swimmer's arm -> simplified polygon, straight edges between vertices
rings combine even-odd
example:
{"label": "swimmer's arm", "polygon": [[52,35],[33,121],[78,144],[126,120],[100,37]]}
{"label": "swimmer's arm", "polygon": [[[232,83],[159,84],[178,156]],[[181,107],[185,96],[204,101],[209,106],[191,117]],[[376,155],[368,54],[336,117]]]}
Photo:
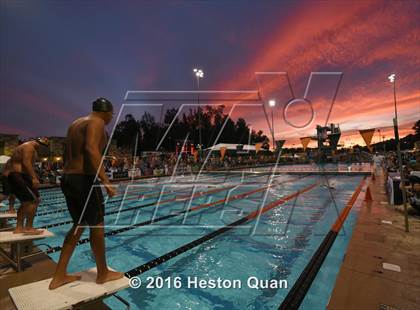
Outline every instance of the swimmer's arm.
{"label": "swimmer's arm", "polygon": [[105,184],[109,183],[108,177],[105,173],[103,165],[101,167],[101,159],[102,155],[100,149],[100,142],[103,136],[105,127],[103,121],[97,120],[92,120],[88,125],[86,129],[86,143],[85,150],[87,154],[90,161],[91,166],[95,171],[99,171],[98,175],[101,181]]}
{"label": "swimmer's arm", "polygon": [[22,162],[23,170],[29,174],[31,178],[32,179],[36,179],[37,181],[37,177],[33,168],[33,163],[34,149],[27,146],[24,146],[22,150]]}

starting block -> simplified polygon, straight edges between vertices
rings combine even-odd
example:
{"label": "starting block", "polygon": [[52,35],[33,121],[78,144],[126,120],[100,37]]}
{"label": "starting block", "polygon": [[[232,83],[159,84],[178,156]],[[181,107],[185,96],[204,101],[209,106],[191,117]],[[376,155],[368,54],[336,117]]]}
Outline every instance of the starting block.
{"label": "starting block", "polygon": [[11,231],[0,232],[0,245],[5,244],[10,244],[10,253],[6,252],[1,246],[0,249],[0,255],[4,257],[7,261],[11,263],[18,272],[22,270],[22,260],[33,256],[42,253],[42,251],[40,251],[23,256],[22,253],[22,246],[23,244],[31,241],[38,240],[54,236],[54,234],[48,230],[44,230],[42,234],[37,235],[33,235],[22,233],[15,234]]}
{"label": "starting block", "polygon": [[1,212],[0,215],[0,219],[4,219],[17,218],[17,213],[3,212]]}
{"label": "starting block", "polygon": [[7,220],[10,219],[16,219],[17,217],[17,213],[3,212],[1,212],[0,215],[0,228],[2,228],[6,226],[7,224]]}
{"label": "starting block", "polygon": [[107,297],[113,296],[125,304],[128,309],[130,305],[123,299],[115,294],[119,291],[129,287],[129,279],[125,277],[102,284],[96,284],[96,267],[82,272],[78,274],[82,276],[81,280],[69,283],[51,291],[48,287],[52,278],[8,289],[9,293],[15,305],[18,310],[30,310],[34,309],[41,310],[59,310],[89,307],[93,303],[101,300]]}

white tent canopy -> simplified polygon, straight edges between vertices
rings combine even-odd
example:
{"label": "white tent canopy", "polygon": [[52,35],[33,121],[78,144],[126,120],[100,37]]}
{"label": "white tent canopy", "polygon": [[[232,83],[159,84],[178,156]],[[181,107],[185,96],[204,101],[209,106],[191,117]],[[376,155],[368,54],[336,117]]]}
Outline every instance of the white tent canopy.
{"label": "white tent canopy", "polygon": [[[221,143],[216,145],[215,145],[206,149],[207,150],[216,151],[220,151],[221,148],[224,147],[228,150],[236,151],[239,144]],[[251,145],[245,144],[244,143],[242,151],[255,151],[255,145]]]}
{"label": "white tent canopy", "polygon": [[8,156],[4,155],[0,155],[0,164],[4,164],[11,158]]}

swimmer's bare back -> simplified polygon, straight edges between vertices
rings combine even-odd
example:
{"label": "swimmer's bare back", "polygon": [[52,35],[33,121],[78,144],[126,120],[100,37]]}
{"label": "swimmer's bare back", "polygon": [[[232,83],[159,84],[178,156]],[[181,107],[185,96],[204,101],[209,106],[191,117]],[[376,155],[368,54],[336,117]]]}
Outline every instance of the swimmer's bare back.
{"label": "swimmer's bare back", "polygon": [[30,171],[29,171],[25,168],[24,161],[28,161],[30,165],[34,165],[33,164],[35,160],[36,152],[32,141],[30,141],[22,144],[15,148],[15,149],[9,161],[9,172],[28,173],[26,174],[32,175]]}
{"label": "swimmer's bare back", "polygon": [[92,153],[98,154],[106,145],[106,140],[105,123],[101,118],[90,115],[87,116],[79,118],[72,123],[69,128],[67,134],[65,153],[64,159],[65,157],[64,174],[77,174],[96,175],[97,169],[94,168],[95,164],[92,163]]}

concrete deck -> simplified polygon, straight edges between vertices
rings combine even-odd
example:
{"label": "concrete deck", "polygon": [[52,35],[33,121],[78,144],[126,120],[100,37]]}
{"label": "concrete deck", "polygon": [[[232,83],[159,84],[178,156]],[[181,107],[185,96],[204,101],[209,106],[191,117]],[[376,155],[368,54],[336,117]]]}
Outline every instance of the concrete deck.
{"label": "concrete deck", "polygon": [[[24,265],[29,266],[21,272],[15,272],[11,266],[7,266],[7,261],[0,257],[0,309],[5,310],[15,310],[16,308],[9,294],[8,290],[9,288],[31,283],[50,278],[53,276],[56,267],[56,263],[45,254],[41,254],[24,260]],[[97,310],[110,310],[102,301],[98,301],[97,303],[89,305]]]}
{"label": "concrete deck", "polygon": [[11,266],[7,266],[7,262],[0,257],[0,265],[2,265],[0,277],[0,309],[7,310],[14,310],[15,307],[8,292],[9,288],[49,278],[54,274],[56,264],[46,254],[41,254],[24,260],[24,266],[30,264],[30,268],[25,268],[22,272],[16,273]]}
{"label": "concrete deck", "polygon": [[[364,202],[360,210],[358,221],[354,228],[351,240],[337,279],[328,307],[330,310],[353,309],[381,309],[385,310],[406,309],[420,309],[420,221],[418,216],[409,216],[410,232],[406,234],[404,226],[404,217],[402,213],[395,210],[394,206],[390,206],[385,192],[385,181],[383,175],[377,175],[375,180],[370,187],[373,198],[373,202]],[[383,262],[400,266],[401,272],[388,270],[383,268]],[[384,221],[392,221],[392,224],[381,222]]]}

